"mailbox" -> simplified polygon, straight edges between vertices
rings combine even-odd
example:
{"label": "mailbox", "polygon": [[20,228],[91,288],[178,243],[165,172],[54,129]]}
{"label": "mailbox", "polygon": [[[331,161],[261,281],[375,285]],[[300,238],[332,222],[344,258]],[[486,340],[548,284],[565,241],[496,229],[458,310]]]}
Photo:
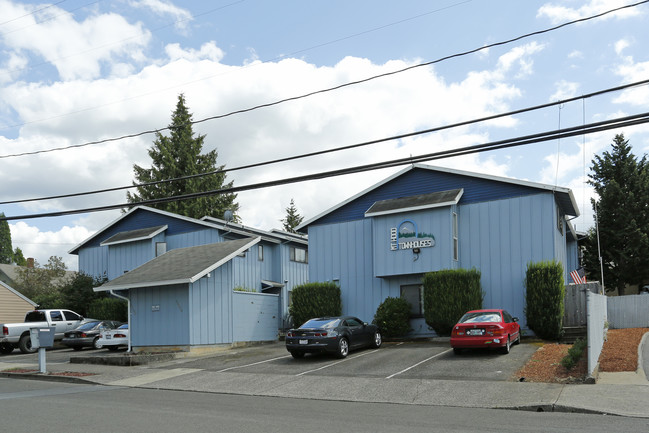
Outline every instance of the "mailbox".
{"label": "mailbox", "polygon": [[37,328],[31,328],[30,333],[32,348],[46,348],[53,347],[55,331],[56,327],[41,327]]}

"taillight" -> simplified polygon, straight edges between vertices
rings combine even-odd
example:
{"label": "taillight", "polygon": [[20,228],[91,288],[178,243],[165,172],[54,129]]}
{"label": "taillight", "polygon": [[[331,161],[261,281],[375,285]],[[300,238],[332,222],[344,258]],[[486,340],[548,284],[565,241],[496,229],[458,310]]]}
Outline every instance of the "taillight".
{"label": "taillight", "polygon": [[124,334],[114,334],[113,337],[116,338],[126,338],[126,335]]}
{"label": "taillight", "polygon": [[86,338],[87,337],[86,333],[81,333],[81,338]]}
{"label": "taillight", "polygon": [[465,333],[463,329],[458,326],[456,326],[452,331],[451,337],[452,336],[456,337],[459,336],[463,336]]}
{"label": "taillight", "polygon": [[4,336],[8,335],[8,328],[5,326],[3,326],[3,330],[2,331]]}
{"label": "taillight", "polygon": [[491,325],[486,328],[486,331],[488,335],[498,336],[502,336],[504,333],[504,329],[500,326],[495,325]]}
{"label": "taillight", "polygon": [[324,332],[316,332],[314,335],[314,336],[319,337],[323,337],[327,336],[327,332],[326,331]]}
{"label": "taillight", "polygon": [[289,337],[295,337],[295,333],[290,331],[287,333],[288,338]]}

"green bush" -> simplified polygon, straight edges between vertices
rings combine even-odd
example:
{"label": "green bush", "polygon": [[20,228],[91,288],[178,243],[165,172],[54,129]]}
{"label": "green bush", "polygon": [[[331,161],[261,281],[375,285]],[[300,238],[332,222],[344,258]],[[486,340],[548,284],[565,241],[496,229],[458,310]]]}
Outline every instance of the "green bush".
{"label": "green bush", "polygon": [[567,370],[571,370],[578,363],[584,352],[587,347],[587,341],[579,337],[569,350],[567,355],[562,359],[561,363]]}
{"label": "green bush", "polygon": [[380,304],[374,317],[374,323],[379,326],[384,337],[399,337],[405,335],[411,330],[409,322],[411,305],[405,299],[401,298],[388,297]]}
{"label": "green bush", "polygon": [[88,317],[91,318],[101,320],[115,320],[123,322],[128,322],[128,306],[126,301],[121,299],[110,297],[106,297],[92,301],[88,308]]}
{"label": "green bush", "polygon": [[434,272],[425,274],[423,279],[424,291],[424,312],[426,323],[435,330],[438,335],[450,335],[453,327],[465,312],[470,310],[481,309],[483,304],[484,292],[482,291],[480,279],[481,275],[479,271],[475,269],[468,270],[464,269],[453,269]]}
{"label": "green bush", "polygon": [[563,276],[563,267],[561,263],[554,261],[548,262],[528,263],[525,282],[526,292],[526,301],[525,312],[528,326],[540,339],[558,340],[562,334],[562,325],[564,310],[564,302],[565,290]]}
{"label": "green bush", "polygon": [[289,312],[293,319],[294,326],[298,327],[311,318],[327,316],[340,316],[342,312],[341,290],[339,286],[332,282],[317,282],[315,283],[308,283],[293,287],[292,292],[291,303],[289,307]]}

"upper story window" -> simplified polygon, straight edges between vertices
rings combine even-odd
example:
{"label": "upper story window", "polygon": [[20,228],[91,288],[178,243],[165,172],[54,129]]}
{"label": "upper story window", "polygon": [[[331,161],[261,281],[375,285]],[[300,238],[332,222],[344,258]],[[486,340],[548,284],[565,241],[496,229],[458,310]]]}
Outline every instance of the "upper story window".
{"label": "upper story window", "polygon": [[295,247],[291,246],[289,249],[289,257],[290,261],[293,261],[303,263],[308,263],[308,252],[305,248]]}
{"label": "upper story window", "polygon": [[157,257],[162,255],[166,253],[167,249],[167,243],[165,242],[156,242],[155,246],[156,250],[155,252],[156,256]]}
{"label": "upper story window", "polygon": [[263,261],[264,259],[264,254],[263,245],[258,245],[258,259],[259,261]]}
{"label": "upper story window", "polygon": [[564,227],[564,218],[558,206],[557,208],[557,228],[561,235],[563,235]]}

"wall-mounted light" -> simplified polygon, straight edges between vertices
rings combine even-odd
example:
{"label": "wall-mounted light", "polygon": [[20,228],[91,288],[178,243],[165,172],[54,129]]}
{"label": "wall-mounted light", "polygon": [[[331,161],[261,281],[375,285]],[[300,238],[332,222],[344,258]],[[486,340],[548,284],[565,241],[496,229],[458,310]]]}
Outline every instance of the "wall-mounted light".
{"label": "wall-mounted light", "polygon": [[413,248],[413,253],[416,254],[420,254],[420,248]]}

